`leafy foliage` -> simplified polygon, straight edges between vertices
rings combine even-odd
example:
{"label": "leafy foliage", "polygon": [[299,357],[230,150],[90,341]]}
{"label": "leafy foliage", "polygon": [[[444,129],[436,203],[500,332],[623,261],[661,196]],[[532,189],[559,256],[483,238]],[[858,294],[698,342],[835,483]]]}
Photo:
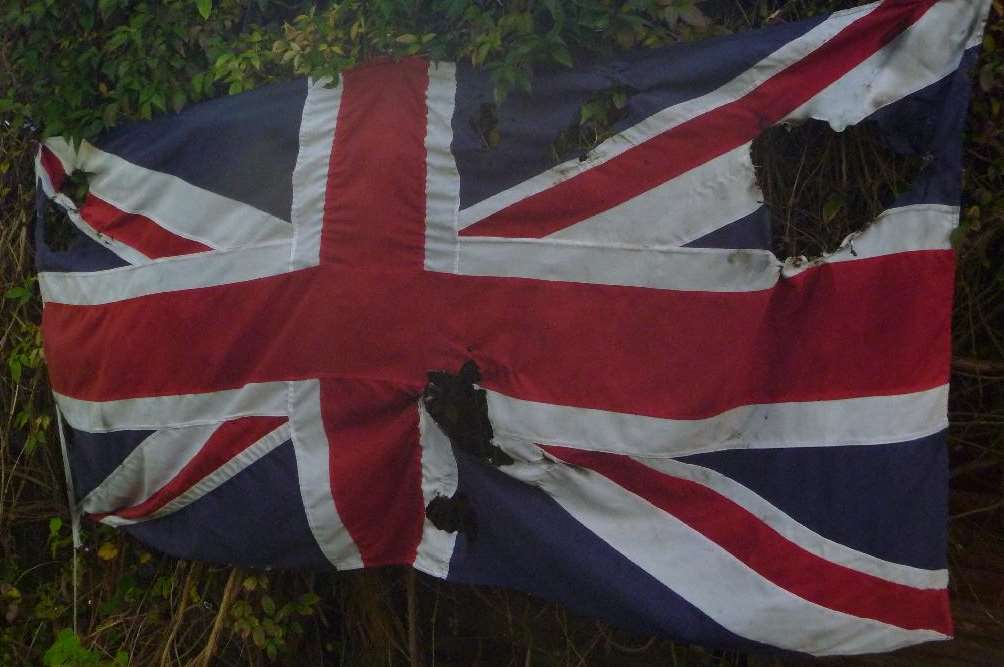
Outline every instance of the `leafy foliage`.
{"label": "leafy foliage", "polygon": [[575,52],[661,45],[716,29],[698,7],[696,0],[578,0],[515,0],[510,2],[453,0],[350,0],[318,4],[305,0],[87,0],[67,4],[52,0],[12,0],[0,18],[0,28],[7,37],[0,53],[6,65],[0,73],[0,113],[44,134],[89,137],[126,119],[143,119],[208,97],[242,92],[273,80],[303,75],[336,79],[343,69],[372,59],[421,55],[436,59],[467,60],[492,72],[499,100],[513,90],[529,90],[535,67],[572,65]]}

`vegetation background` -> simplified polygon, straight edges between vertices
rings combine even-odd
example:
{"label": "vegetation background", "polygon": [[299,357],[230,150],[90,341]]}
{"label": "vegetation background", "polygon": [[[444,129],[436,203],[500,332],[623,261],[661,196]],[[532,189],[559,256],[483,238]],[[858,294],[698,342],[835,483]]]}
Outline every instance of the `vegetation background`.
{"label": "vegetation background", "polygon": [[[452,586],[398,569],[321,576],[294,572],[260,572],[168,559],[103,526],[88,525],[74,565],[63,472],[39,338],[40,305],[31,263],[34,186],[32,158],[40,137],[61,134],[88,138],[113,125],[183,108],[202,99],[248,90],[270,81],[301,75],[331,75],[374,56],[422,54],[433,58],[467,60],[492,72],[499,99],[531,89],[536,67],[570,65],[578,53],[649,47],[792,20],[859,3],[830,0],[347,0],[338,3],[289,0],[5,0],[0,18],[0,349],[0,665],[256,665],[260,664],[393,665],[699,665],[782,664],[777,658],[718,652],[630,634],[571,614],[555,605],[508,591]],[[1000,130],[1004,83],[1004,2],[995,0],[975,81],[968,131],[964,216],[957,242],[959,260],[951,407],[952,506],[950,556],[958,638],[953,642],[917,647],[887,657],[843,660],[839,664],[1004,664],[1004,266],[1004,145]],[[842,238],[856,214],[864,223],[909,174],[910,165],[891,155],[864,130],[836,134],[809,126],[797,143],[770,131],[755,147],[760,179],[779,225],[776,242],[778,253],[817,252]],[[618,90],[584,104],[580,119],[554,140],[555,152],[588,148],[601,140],[618,113]],[[488,115],[482,121],[487,150],[502,142]],[[848,153],[860,160],[847,170]]]}

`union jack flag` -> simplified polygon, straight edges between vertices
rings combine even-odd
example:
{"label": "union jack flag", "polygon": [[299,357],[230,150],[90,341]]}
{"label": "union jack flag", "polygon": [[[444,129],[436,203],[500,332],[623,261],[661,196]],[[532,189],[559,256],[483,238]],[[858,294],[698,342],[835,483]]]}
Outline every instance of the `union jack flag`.
{"label": "union jack flag", "polygon": [[[946,425],[953,267],[949,235],[958,222],[961,140],[972,65],[990,0],[889,0],[818,18],[539,74],[533,95],[513,95],[496,112],[501,145],[488,151],[475,119],[493,96],[488,76],[463,65],[410,60],[358,67],[334,85],[304,80],[278,84],[107,133],[93,144],[48,139],[37,158],[43,194],[65,208],[77,234],[68,248],[49,247],[40,220],[37,246],[45,352],[58,406],[68,426],[73,487],[83,512],[174,556],[262,567],[349,569],[397,563],[450,581],[520,588],[630,628],[714,646],[764,647],[822,655],[881,651],[952,635],[945,557]],[[813,262],[781,261],[769,251],[769,220],[751,166],[750,142],[768,126],[822,119],[837,129],[873,120],[896,149],[925,156],[926,166],[907,193],[837,251]],[[422,405],[427,371],[458,368],[470,359],[478,365],[496,445],[513,463],[493,466],[452,445]],[[613,135],[584,156],[557,163],[547,147],[596,91],[620,86],[633,90]],[[436,498],[466,498],[478,532],[441,530],[425,514]],[[65,193],[68,173],[88,173],[90,193],[79,207]]]}

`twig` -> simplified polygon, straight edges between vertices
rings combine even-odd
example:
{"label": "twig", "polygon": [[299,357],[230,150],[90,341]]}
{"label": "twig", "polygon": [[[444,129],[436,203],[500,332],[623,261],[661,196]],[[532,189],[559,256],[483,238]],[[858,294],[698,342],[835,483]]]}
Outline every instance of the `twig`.
{"label": "twig", "polygon": [[993,511],[1004,507],[1004,500],[1000,500],[988,506],[967,511],[951,516],[950,519],[954,520],[968,516]]}
{"label": "twig", "polygon": [[611,646],[620,652],[626,654],[640,654],[644,653],[652,647],[657,638],[653,636],[643,644],[635,647],[626,646],[618,643],[611,638],[608,641]]}
{"label": "twig", "polygon": [[169,633],[161,654],[160,667],[166,667],[168,663],[170,650],[180,627],[181,622],[187,609],[186,605],[193,576],[198,569],[197,565],[193,564],[189,566],[189,570],[183,585],[180,598],[176,612],[172,620]]}
{"label": "twig", "polygon": [[416,571],[412,568],[408,568],[406,581],[408,628],[409,658],[411,667],[421,667],[422,661],[419,649],[417,625],[417,601],[415,581],[416,581]]}
{"label": "twig", "polygon": [[207,667],[215,652],[219,641],[219,637],[226,614],[229,608],[238,577],[239,569],[235,567],[231,571],[224,588],[219,607],[208,639],[206,644],[196,659],[201,667]]}
{"label": "twig", "polygon": [[985,377],[1004,377],[1004,361],[987,360],[968,357],[959,357],[957,356],[952,358],[952,367],[953,371],[965,374],[970,374]]}

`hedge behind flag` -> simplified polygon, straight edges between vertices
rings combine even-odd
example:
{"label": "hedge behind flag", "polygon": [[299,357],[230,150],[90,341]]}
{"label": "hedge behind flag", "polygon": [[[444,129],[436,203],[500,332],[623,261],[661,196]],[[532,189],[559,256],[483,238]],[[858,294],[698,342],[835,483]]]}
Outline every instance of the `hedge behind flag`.
{"label": "hedge behind flag", "polygon": [[[412,60],[371,64],[347,72],[336,86],[296,80],[192,107],[185,112],[112,131],[90,145],[51,139],[38,152],[38,175],[44,194],[66,209],[75,233],[56,248],[39,222],[38,251],[46,358],[67,433],[74,494],[83,512],[174,556],[260,567],[352,568],[398,564],[461,583],[509,585],[632,629],[715,646],[770,647],[821,655],[881,651],[951,635],[945,562],[946,414],[953,266],[949,237],[958,220],[961,142],[971,65],[990,0],[891,0],[811,20],[541,73],[532,95],[511,97],[494,112],[489,78],[465,66]],[[770,226],[750,161],[749,145],[766,127],[814,118],[842,128],[874,121],[892,149],[922,156],[925,165],[909,190],[865,230],[822,259],[778,259],[769,250]],[[612,136],[582,155],[553,155],[552,146],[596,94],[609,94],[622,111]],[[68,197],[70,175],[87,173],[89,192],[81,203]]]}

